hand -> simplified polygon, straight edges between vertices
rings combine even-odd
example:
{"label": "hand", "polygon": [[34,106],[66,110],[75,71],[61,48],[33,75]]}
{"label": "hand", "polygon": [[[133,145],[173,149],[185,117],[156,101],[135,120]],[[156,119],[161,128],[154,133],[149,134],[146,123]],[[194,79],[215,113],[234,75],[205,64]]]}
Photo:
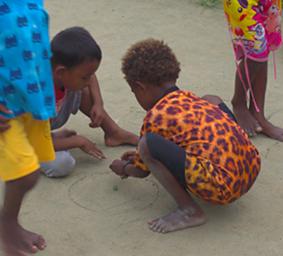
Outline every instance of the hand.
{"label": "hand", "polygon": [[93,157],[101,160],[106,158],[101,150],[97,148],[95,143],[92,142],[86,138],[82,136],[78,135],[76,135],[79,142],[80,146],[79,146],[81,150],[90,155],[93,156]]}
{"label": "hand", "polygon": [[10,128],[10,125],[8,123],[9,119],[1,115],[1,112],[7,114],[11,114],[12,112],[5,107],[6,106],[0,104],[0,132],[3,132]]}
{"label": "hand", "polygon": [[90,127],[95,128],[100,127],[104,117],[104,109],[101,105],[97,104],[98,105],[93,105],[93,106],[90,112],[91,123],[89,125]]}
{"label": "hand", "polygon": [[127,163],[127,161],[117,159],[112,162],[112,163],[109,167],[113,172],[122,178],[126,178],[128,176],[125,172],[125,166]]}
{"label": "hand", "polygon": [[121,156],[121,160],[129,161],[133,161],[135,157],[136,153],[136,151],[128,151],[126,152]]}

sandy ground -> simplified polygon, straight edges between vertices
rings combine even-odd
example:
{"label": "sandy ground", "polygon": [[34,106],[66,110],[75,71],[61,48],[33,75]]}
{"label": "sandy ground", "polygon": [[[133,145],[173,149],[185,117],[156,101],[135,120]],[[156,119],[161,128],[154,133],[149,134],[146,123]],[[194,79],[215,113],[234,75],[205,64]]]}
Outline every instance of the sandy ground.
{"label": "sandy ground", "polygon": [[[133,256],[151,255],[160,256],[184,255],[201,256],[277,256],[282,255],[283,247],[283,187],[282,144],[261,136],[253,140],[262,154],[262,171],[256,183],[249,193],[231,205],[224,208],[201,203],[210,221],[204,226],[164,235],[153,233],[147,227],[146,221],[159,216],[175,208],[175,203],[164,190],[152,177],[145,180],[130,180],[122,181],[111,173],[108,167],[112,159],[119,157],[129,147],[109,148],[104,146],[102,131],[88,129],[88,121],[83,115],[77,115],[71,119],[67,126],[96,141],[107,156],[107,160],[98,162],[76,150],[72,152],[77,159],[77,167],[72,175],[67,178],[54,180],[43,177],[34,191],[30,194],[25,203],[21,215],[23,224],[33,230],[44,234],[48,244],[46,251],[38,255],[71,256]],[[182,64],[182,71],[179,84],[182,88],[189,89],[200,95],[209,93],[219,95],[228,102],[233,92],[234,64],[222,8],[214,9],[205,9],[194,2],[187,0],[79,0],[46,0],[51,17],[51,34],[70,26],[77,25],[86,27],[96,38],[103,50],[103,62],[97,74],[99,79],[106,109],[120,125],[134,132],[138,133],[144,113],[136,103],[120,72],[120,60],[126,49],[135,41],[149,37],[164,39],[173,49]],[[283,54],[282,50],[277,56],[278,80],[273,80],[273,68],[270,64],[269,77],[269,86],[266,111],[271,120],[282,126],[283,94]]]}

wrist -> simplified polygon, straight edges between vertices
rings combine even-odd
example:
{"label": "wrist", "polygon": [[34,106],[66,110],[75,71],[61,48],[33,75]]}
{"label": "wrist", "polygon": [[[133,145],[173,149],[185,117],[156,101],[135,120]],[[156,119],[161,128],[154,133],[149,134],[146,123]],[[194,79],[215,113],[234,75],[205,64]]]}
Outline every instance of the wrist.
{"label": "wrist", "polygon": [[75,146],[79,148],[82,148],[80,147],[84,146],[85,140],[85,138],[79,135],[75,135],[74,138]]}

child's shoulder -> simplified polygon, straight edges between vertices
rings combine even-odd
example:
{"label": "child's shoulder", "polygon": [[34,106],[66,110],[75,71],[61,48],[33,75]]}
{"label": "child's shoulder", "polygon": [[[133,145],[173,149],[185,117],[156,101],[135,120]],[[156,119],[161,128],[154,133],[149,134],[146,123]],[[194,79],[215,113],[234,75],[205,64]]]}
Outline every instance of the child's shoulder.
{"label": "child's shoulder", "polygon": [[177,90],[179,91],[175,91],[165,96],[156,106],[158,109],[160,104],[168,107],[173,106],[177,108],[177,107],[181,107],[181,108],[185,107],[185,109],[183,110],[187,111],[189,106],[191,107],[195,105],[199,105],[198,109],[204,107],[209,104],[205,101],[203,99],[196,95],[192,92],[188,90]]}
{"label": "child's shoulder", "polygon": [[168,104],[168,105],[172,104],[177,105],[183,102],[192,102],[200,98],[194,94],[190,91],[186,90],[177,90],[168,94],[161,99],[156,105],[161,104]]}
{"label": "child's shoulder", "polygon": [[145,119],[147,120],[152,119],[152,118],[157,119],[162,117],[163,119],[166,117],[174,115],[182,115],[183,113],[187,113],[191,111],[194,105],[198,105],[201,102],[205,104],[202,99],[197,96],[191,92],[186,90],[177,90],[170,93],[169,93],[159,100],[152,108],[152,109],[147,112]]}

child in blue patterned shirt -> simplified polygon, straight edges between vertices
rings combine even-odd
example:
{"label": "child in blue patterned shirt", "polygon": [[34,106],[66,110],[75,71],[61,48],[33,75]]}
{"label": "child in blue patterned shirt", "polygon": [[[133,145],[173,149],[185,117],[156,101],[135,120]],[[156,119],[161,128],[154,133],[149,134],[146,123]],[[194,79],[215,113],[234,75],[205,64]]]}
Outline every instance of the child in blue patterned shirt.
{"label": "child in blue patterned shirt", "polygon": [[[24,255],[44,249],[46,245],[44,239],[39,235],[26,230],[19,225],[18,216],[23,199],[27,192],[33,188],[38,179],[40,162],[53,160],[55,156],[50,131],[49,119],[55,116],[55,106],[50,59],[50,46],[48,32],[48,15],[43,8],[43,0],[10,0],[0,2],[0,106],[0,123],[2,127],[0,138],[0,179],[5,182],[4,202],[0,215],[0,233],[4,251],[6,255]],[[9,123],[4,122],[9,118]]]}

